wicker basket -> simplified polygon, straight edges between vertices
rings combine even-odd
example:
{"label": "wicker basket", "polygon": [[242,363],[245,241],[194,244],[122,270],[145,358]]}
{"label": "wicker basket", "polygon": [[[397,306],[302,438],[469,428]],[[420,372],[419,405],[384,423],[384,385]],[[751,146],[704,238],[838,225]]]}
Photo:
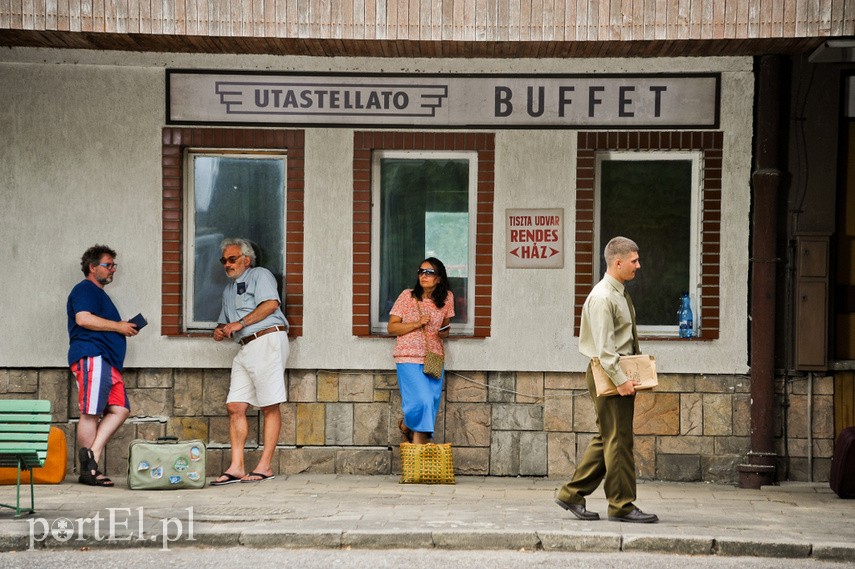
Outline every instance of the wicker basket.
{"label": "wicker basket", "polygon": [[423,444],[401,443],[402,477],[400,483],[427,484],[455,484],[452,448],[451,444]]}

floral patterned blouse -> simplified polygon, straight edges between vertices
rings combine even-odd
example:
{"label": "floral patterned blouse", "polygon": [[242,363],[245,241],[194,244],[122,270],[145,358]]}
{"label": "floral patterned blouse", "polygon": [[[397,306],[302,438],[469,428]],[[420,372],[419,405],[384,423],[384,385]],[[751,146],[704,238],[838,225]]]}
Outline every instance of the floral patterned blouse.
{"label": "floral patterned blouse", "polygon": [[[390,312],[390,316],[397,316],[401,318],[403,323],[411,323],[420,320],[418,304],[422,314],[429,314],[431,318],[429,324],[424,328],[429,349],[434,352],[444,354],[442,340],[437,334],[445,318],[449,319],[455,316],[453,295],[449,290],[443,308],[437,308],[433,300],[429,298],[418,303],[412,294],[412,289],[406,289],[399,295]],[[425,349],[425,335],[420,328],[411,332],[398,336],[393,353],[396,363],[424,363]]]}

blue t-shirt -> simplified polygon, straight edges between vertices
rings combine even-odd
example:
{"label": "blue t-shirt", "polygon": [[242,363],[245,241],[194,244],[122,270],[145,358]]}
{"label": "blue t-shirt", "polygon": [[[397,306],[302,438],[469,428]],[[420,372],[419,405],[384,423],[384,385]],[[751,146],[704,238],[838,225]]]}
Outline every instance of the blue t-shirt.
{"label": "blue t-shirt", "polygon": [[[276,279],[270,271],[262,267],[251,267],[224,288],[222,309],[217,323],[224,324],[237,321],[249,314],[260,304],[268,300],[279,300]],[[235,332],[232,337],[235,341],[239,341],[244,337],[273,326],[280,325],[288,327],[288,323],[281,309],[281,304],[273,313],[262,320]]]}
{"label": "blue t-shirt", "polygon": [[122,370],[126,351],[126,337],[116,332],[96,331],[90,330],[77,325],[75,318],[77,313],[84,311],[105,319],[113,321],[122,321],[119,312],[107,294],[103,289],[87,279],[80,282],[74,287],[69,295],[67,303],[68,330],[70,341],[68,356],[69,366],[85,357],[102,356],[105,361],[113,367]]}

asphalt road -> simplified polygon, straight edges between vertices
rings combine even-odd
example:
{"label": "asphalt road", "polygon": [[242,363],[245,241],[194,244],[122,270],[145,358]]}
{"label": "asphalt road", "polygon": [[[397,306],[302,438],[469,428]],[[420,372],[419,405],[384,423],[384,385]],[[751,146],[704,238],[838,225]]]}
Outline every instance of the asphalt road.
{"label": "asphalt road", "polygon": [[855,563],[838,563],[804,559],[786,559],[710,556],[690,556],[625,552],[611,553],[529,552],[521,551],[385,550],[334,550],[226,548],[209,549],[177,547],[166,551],[149,549],[45,550],[0,553],[0,568],[41,569],[45,567],[62,567],[66,569],[101,567],[162,567],[200,569],[210,567],[225,568],[280,569],[284,567],[314,569],[399,569],[434,569],[441,567],[468,569],[552,568],[677,569],[769,569],[773,568],[800,569],[839,569],[855,567]]}

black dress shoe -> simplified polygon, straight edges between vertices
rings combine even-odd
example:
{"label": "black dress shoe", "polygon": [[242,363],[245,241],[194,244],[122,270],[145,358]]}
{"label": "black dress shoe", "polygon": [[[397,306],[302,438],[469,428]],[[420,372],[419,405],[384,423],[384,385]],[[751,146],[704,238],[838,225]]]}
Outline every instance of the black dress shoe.
{"label": "black dress shoe", "polygon": [[622,516],[609,516],[609,521],[614,521],[634,523],[655,523],[659,521],[658,517],[654,514],[645,513],[637,508]]}
{"label": "black dress shoe", "polygon": [[556,498],[555,502],[564,509],[570,512],[579,519],[585,521],[593,521],[601,519],[598,513],[588,511],[584,505],[574,504],[565,502]]}

